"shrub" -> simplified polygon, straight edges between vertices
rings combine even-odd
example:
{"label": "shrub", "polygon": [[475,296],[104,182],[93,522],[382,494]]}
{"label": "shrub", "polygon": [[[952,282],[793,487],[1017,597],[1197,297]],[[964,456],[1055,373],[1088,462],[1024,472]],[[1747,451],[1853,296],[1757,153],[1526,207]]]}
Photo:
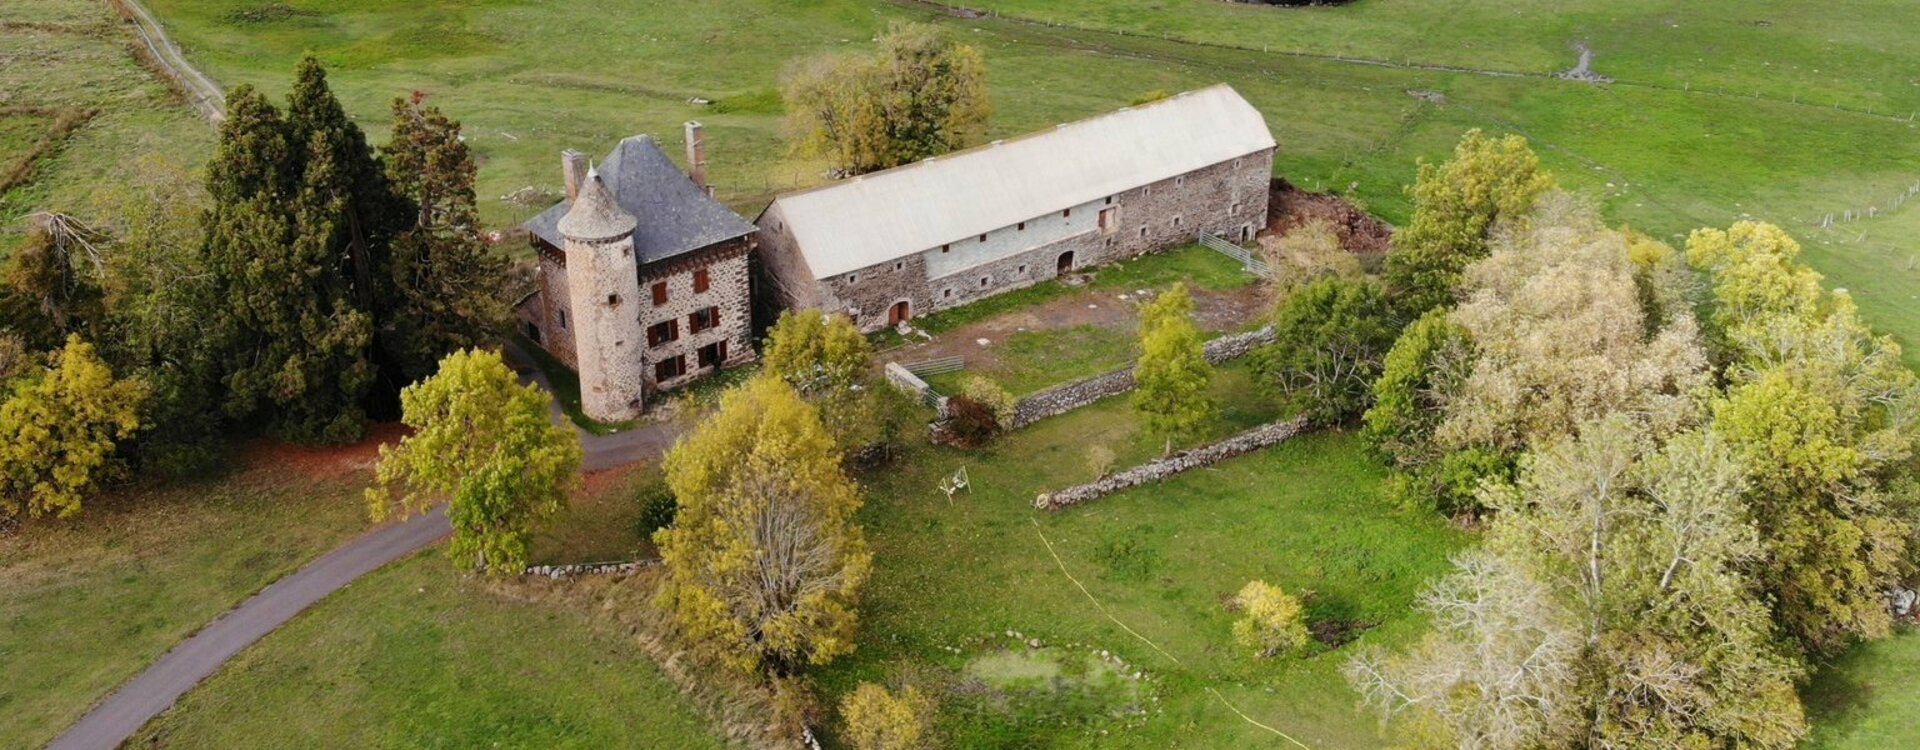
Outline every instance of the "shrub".
{"label": "shrub", "polygon": [[850,745],[857,750],[914,750],[931,747],[930,727],[933,702],[915,688],[908,686],[896,694],[879,685],[864,681],[840,701],[840,710]]}
{"label": "shrub", "polygon": [[651,538],[653,532],[672,525],[678,506],[677,500],[668,486],[662,481],[648,481],[638,490],[636,499],[640,509],[638,524],[638,531],[642,537]]}
{"label": "shrub", "polygon": [[1004,429],[1011,428],[1015,415],[1016,399],[1005,388],[982,376],[970,375],[962,384],[961,394],[967,398],[987,406],[992,412],[997,423]]}
{"label": "shrub", "polygon": [[1337,423],[1358,415],[1368,406],[1372,385],[1397,334],[1380,288],[1372,282],[1324,276],[1306,284],[1280,304],[1274,314],[1275,341],[1256,351],[1253,364],[1277,389],[1283,403],[1318,422]]}
{"label": "shrub", "polygon": [[1257,656],[1262,658],[1296,654],[1307,645],[1310,638],[1304,619],[1301,603],[1297,598],[1286,593],[1280,588],[1259,580],[1254,580],[1247,583],[1235,597],[1235,602],[1245,615],[1233,624],[1233,636],[1236,644],[1254,650]]}
{"label": "shrub", "polygon": [[957,442],[965,448],[981,445],[998,433],[1001,427],[990,406],[962,395],[950,397],[947,403],[948,427]]}
{"label": "shrub", "polygon": [[1116,460],[1116,456],[1113,450],[1104,444],[1094,444],[1088,446],[1085,452],[1085,458],[1087,466],[1096,479],[1104,477],[1112,471]]}

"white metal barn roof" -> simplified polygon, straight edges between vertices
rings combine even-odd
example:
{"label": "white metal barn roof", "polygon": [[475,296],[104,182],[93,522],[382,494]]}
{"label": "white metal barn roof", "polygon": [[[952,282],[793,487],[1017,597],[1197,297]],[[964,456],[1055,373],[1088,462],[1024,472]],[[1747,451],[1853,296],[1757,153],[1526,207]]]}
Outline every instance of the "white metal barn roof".
{"label": "white metal barn roof", "polygon": [[892,260],[1276,146],[1261,113],[1224,83],[1025,136],[777,197],[775,203],[815,277],[821,279]]}

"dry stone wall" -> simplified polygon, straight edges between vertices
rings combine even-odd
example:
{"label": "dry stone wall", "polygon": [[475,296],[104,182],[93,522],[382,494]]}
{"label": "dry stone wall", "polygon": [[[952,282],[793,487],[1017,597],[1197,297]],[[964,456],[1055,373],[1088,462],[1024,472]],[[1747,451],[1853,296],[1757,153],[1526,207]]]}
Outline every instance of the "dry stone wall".
{"label": "dry stone wall", "polygon": [[1302,432],[1308,423],[1304,417],[1267,424],[1239,434],[1225,440],[1109,475],[1092,482],[1037,496],[1034,507],[1043,510],[1055,510],[1087,502],[1123,490],[1158,481],[1182,472],[1211,465],[1220,461],[1280,443]]}
{"label": "dry stone wall", "polygon": [[[1057,386],[1023,397],[1016,402],[1011,429],[1021,428],[1038,421],[1083,407],[1105,398],[1128,392],[1134,388],[1133,365]],[[1274,340],[1274,331],[1270,325],[1256,330],[1218,337],[1205,344],[1205,356],[1209,363],[1216,365],[1242,357],[1255,348]]]}

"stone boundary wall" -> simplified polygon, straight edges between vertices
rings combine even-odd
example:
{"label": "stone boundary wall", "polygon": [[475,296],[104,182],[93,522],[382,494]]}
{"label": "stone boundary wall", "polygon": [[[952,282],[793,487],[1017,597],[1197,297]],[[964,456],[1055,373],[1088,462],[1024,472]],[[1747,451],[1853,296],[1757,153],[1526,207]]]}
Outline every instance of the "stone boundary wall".
{"label": "stone boundary wall", "polygon": [[1277,444],[1297,435],[1307,427],[1308,421],[1303,417],[1257,427],[1216,443],[1157,460],[1100,478],[1096,481],[1037,496],[1034,505],[1040,510],[1055,510],[1088,502],[1112,493],[1157,481],[1188,470],[1205,467],[1223,460]]}
{"label": "stone boundary wall", "polygon": [[[1021,428],[1038,421],[1083,407],[1105,398],[1128,392],[1135,388],[1132,364],[1126,367],[1057,386],[1022,397],[1016,402],[1011,429]],[[1216,365],[1242,357],[1255,348],[1274,341],[1274,330],[1270,325],[1255,330],[1218,337],[1205,344],[1205,356],[1209,363]]]}
{"label": "stone boundary wall", "polygon": [[585,575],[621,574],[634,572],[642,568],[658,564],[659,560],[641,560],[639,561],[588,563],[582,564],[531,566],[524,571],[523,575],[540,576],[556,579],[570,578]]}

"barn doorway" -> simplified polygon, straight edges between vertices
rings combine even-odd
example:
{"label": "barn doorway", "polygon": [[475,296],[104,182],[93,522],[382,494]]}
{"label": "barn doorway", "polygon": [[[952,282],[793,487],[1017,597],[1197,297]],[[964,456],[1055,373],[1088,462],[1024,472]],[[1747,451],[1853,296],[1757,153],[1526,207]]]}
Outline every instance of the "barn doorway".
{"label": "barn doorway", "polygon": [[895,303],[889,308],[888,321],[888,326],[895,326],[908,321],[911,317],[910,301],[903,300]]}
{"label": "barn doorway", "polygon": [[1074,259],[1074,254],[1071,250],[1061,254],[1058,258],[1056,271],[1058,276],[1064,276],[1072,270]]}

